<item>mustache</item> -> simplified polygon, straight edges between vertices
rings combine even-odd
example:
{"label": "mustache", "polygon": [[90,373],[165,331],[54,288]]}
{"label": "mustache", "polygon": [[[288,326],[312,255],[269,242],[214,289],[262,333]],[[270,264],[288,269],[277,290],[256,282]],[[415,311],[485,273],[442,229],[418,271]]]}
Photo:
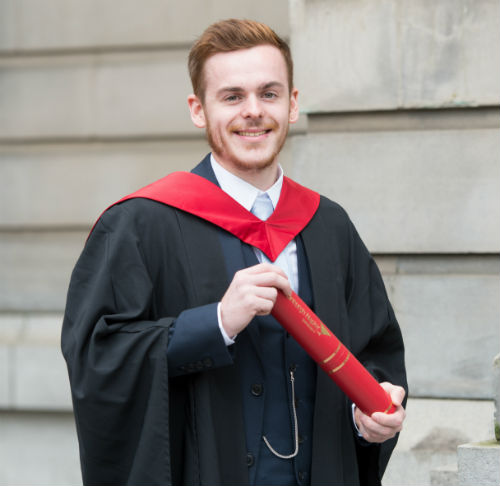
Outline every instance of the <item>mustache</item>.
{"label": "mustache", "polygon": [[268,121],[250,121],[247,123],[243,124],[239,122],[238,123],[234,123],[229,126],[229,130],[238,132],[242,131],[255,130],[266,130],[264,131],[276,129],[278,126],[277,122],[271,120]]}

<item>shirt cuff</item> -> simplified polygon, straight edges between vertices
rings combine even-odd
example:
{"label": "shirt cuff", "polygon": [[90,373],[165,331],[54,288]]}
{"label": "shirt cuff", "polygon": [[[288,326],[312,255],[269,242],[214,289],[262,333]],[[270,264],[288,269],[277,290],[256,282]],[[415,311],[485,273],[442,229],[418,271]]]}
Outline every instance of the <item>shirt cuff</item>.
{"label": "shirt cuff", "polygon": [[352,414],[353,424],[356,432],[358,436],[358,437],[362,437],[362,435],[359,430],[356,423],[355,418],[355,408],[356,406],[353,402],[352,404]]}
{"label": "shirt cuff", "polygon": [[220,301],[217,306],[217,311],[218,325],[223,338],[226,345],[227,346],[233,345],[235,342],[234,338],[236,338],[236,335],[232,338],[228,336],[225,330],[222,325],[221,314],[220,307],[221,305]]}

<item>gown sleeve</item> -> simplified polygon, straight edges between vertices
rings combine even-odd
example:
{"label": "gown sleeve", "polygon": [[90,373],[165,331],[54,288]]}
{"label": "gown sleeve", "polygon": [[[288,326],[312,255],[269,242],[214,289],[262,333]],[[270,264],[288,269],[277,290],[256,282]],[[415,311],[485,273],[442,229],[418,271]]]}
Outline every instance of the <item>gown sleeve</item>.
{"label": "gown sleeve", "polygon": [[[223,342],[216,320],[216,304],[209,304],[169,315],[158,296],[153,258],[145,253],[141,233],[124,209],[117,206],[103,215],[93,230],[73,271],[68,292],[61,339],[62,351],[67,362],[80,450],[80,456],[84,484],[170,484],[169,387],[169,363],[175,375],[192,373],[207,368],[231,363],[231,356]],[[205,331],[194,346],[189,345],[188,338],[197,327],[207,329],[208,322],[219,335]],[[169,334],[176,335],[174,327],[180,330],[172,360],[168,359]],[[207,342],[212,343],[215,350],[207,355]]]}

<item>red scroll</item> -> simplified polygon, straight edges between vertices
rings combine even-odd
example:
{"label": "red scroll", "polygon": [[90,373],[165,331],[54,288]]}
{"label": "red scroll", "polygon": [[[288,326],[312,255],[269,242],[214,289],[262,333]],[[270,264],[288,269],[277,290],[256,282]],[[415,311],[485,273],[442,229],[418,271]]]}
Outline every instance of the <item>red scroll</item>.
{"label": "red scroll", "polygon": [[288,298],[280,291],[273,309],[272,314],[284,328],[288,331],[310,356],[330,377],[353,402],[367,415],[377,412],[392,413],[396,410],[388,394],[364,367],[300,298],[294,293]]}

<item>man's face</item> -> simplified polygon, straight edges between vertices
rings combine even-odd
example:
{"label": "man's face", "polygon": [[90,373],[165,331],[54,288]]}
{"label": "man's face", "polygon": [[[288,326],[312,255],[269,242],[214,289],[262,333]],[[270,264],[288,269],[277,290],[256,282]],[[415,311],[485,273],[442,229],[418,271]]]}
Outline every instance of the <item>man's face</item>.
{"label": "man's face", "polygon": [[289,91],[286,64],[281,52],[273,46],[264,45],[242,50],[215,54],[206,61],[204,68],[205,98],[203,103],[193,95],[188,98],[193,121],[197,127],[206,127],[208,140],[218,162],[229,170],[237,174],[259,171],[277,164],[276,158],[286,139],[289,123],[294,123],[298,119],[297,90]]}

